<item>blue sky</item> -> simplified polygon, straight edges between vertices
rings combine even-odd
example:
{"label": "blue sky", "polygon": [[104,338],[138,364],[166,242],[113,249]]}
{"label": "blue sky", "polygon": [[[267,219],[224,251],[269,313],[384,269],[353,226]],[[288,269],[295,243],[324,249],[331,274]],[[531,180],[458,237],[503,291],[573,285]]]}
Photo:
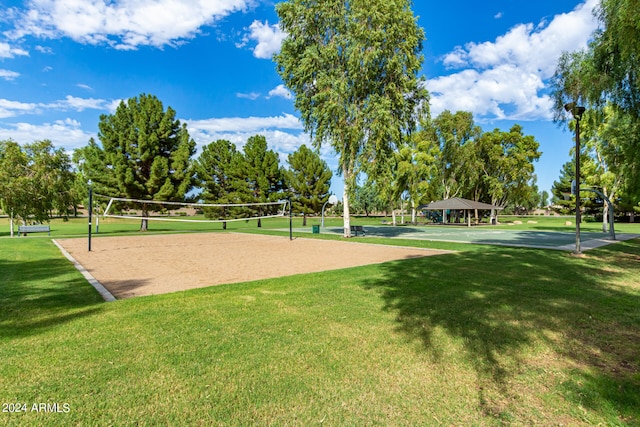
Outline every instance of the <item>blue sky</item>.
{"label": "blue sky", "polygon": [[[283,159],[309,139],[302,131],[290,94],[286,91],[270,59],[284,36],[278,28],[273,0],[56,0],[0,1],[0,138],[26,143],[47,138],[70,152],[96,136],[100,114],[111,114],[120,101],[143,93],[152,94],[176,111],[199,146],[224,137],[240,146],[252,135],[262,134]],[[535,166],[540,190],[549,190],[563,163],[571,159],[572,133],[553,123],[547,84],[561,52],[584,48],[596,25],[592,12],[599,0],[539,0],[529,3],[511,0],[449,1],[416,0],[413,9],[426,33],[423,70],[431,96],[431,111],[434,116],[445,109],[471,111],[484,130],[507,129],[519,122],[527,135],[534,135],[540,143],[543,154]],[[335,153],[325,146],[320,155],[335,169]],[[341,179],[335,175],[331,191],[341,196]]]}

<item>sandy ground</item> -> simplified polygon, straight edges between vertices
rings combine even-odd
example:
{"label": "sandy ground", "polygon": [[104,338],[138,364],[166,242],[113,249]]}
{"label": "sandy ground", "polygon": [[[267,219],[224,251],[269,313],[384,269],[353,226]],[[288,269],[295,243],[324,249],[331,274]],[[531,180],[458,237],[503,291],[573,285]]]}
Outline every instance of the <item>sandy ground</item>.
{"label": "sandy ground", "polygon": [[58,243],[67,251],[92,275],[118,299],[144,295],[151,295],[209,286],[278,277],[379,263],[395,260],[441,254],[446,252],[431,250],[375,245],[350,241],[332,241],[298,238],[291,241],[286,237],[225,233],[157,235],[118,237],[93,237],[92,242],[92,252],[87,251],[87,239],[57,239]]}

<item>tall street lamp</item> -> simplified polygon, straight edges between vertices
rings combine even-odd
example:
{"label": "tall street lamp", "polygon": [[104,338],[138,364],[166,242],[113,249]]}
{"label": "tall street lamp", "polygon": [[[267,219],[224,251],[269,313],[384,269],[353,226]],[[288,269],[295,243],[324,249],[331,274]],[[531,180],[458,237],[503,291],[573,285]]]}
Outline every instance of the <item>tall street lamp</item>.
{"label": "tall street lamp", "polygon": [[580,207],[580,121],[585,110],[585,107],[579,106],[572,102],[565,105],[564,107],[567,112],[570,112],[576,121],[575,139],[576,143],[575,152],[575,164],[576,174],[575,178],[576,186],[575,184],[576,207],[576,237],[575,254],[581,254],[580,239],[581,208]]}

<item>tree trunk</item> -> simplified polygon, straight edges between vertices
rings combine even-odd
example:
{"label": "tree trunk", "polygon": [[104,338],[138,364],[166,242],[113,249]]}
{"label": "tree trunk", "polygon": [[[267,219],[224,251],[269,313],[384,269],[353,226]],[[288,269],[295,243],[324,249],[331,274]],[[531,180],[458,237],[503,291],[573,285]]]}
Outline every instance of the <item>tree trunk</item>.
{"label": "tree trunk", "polygon": [[603,210],[602,229],[605,234],[608,230],[609,218],[609,208],[608,203],[604,200]]}
{"label": "tree trunk", "polygon": [[344,179],[343,204],[343,235],[346,239],[351,237],[350,224],[349,198],[349,191],[350,171],[348,167],[344,167],[344,173],[343,171]]}
{"label": "tree trunk", "polygon": [[142,232],[147,232],[148,230],[148,211],[144,211],[142,212],[143,218],[141,221],[141,226],[139,231]]}
{"label": "tree trunk", "polygon": [[303,226],[306,226],[307,224],[307,219],[306,212],[303,212]]}
{"label": "tree trunk", "polygon": [[412,224],[415,225],[416,223],[416,213],[415,202],[412,198],[411,206],[412,210]]}

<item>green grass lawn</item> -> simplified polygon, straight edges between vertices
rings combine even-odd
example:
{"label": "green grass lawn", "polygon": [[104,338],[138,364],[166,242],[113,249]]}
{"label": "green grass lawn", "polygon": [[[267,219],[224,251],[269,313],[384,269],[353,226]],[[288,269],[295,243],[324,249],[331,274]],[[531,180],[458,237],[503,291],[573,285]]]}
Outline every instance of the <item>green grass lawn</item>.
{"label": "green grass lawn", "polygon": [[[586,252],[585,257],[575,257],[566,252],[398,240],[393,243],[454,249],[458,253],[334,271],[200,289],[185,292],[106,303],[59,252],[44,233],[22,238],[0,238],[0,401],[5,411],[25,403],[26,412],[0,412],[0,425],[78,425],[82,426],[173,425],[290,425],[294,426],[393,425],[528,425],[640,425],[640,239]],[[52,223],[52,237],[86,233],[86,222]],[[104,229],[108,234],[135,233],[137,224],[118,223]],[[49,411],[34,411],[34,404],[49,404]],[[255,232],[255,223],[236,228]]]}

